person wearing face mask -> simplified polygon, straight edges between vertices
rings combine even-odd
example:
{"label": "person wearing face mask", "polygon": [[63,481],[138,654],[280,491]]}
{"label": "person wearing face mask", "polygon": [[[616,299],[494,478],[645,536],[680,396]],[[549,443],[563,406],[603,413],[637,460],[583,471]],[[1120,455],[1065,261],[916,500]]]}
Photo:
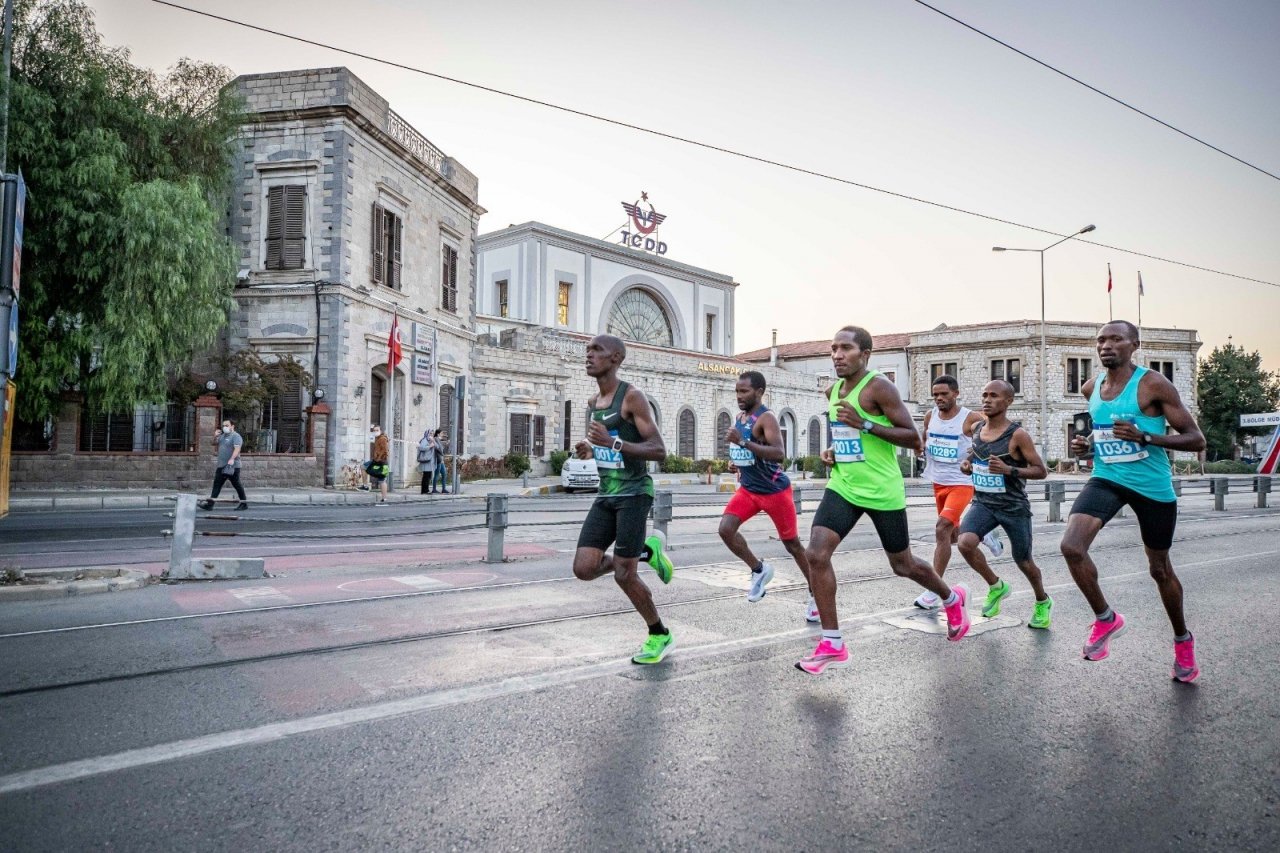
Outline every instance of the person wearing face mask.
{"label": "person wearing face mask", "polygon": [[373,424],[370,433],[372,441],[371,459],[365,468],[372,482],[376,484],[380,493],[379,506],[385,505],[388,492],[387,480],[390,472],[389,465],[390,440],[381,430],[379,424]]}
{"label": "person wearing face mask", "polygon": [[435,447],[432,436],[432,432],[429,428],[423,434],[417,446],[417,467],[422,476],[420,487],[420,494],[428,494],[435,491],[431,488],[435,470]]}
{"label": "person wearing face mask", "polygon": [[230,481],[240,501],[236,508],[239,511],[247,510],[248,506],[245,492],[240,480],[241,463],[240,458],[243,442],[242,436],[236,432],[234,421],[228,418],[223,420],[221,430],[214,435],[213,444],[218,448],[218,459],[210,499],[200,502],[201,509],[212,510],[224,484]]}

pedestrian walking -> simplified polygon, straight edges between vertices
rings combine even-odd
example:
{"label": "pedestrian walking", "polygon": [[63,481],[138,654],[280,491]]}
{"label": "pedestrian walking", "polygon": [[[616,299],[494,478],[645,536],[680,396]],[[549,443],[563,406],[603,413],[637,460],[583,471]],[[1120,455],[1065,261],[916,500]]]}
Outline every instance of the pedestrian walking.
{"label": "pedestrian walking", "polygon": [[239,499],[236,509],[240,511],[247,510],[248,506],[245,492],[240,480],[241,462],[240,458],[243,445],[243,438],[235,429],[235,423],[231,418],[223,419],[221,430],[213,437],[213,443],[218,451],[217,467],[215,472],[210,499],[200,502],[201,509],[212,510],[224,484],[229,481],[232,485]]}
{"label": "pedestrian walking", "polygon": [[447,453],[448,436],[443,429],[437,429],[433,437],[435,444],[435,471],[432,481],[432,492],[435,492],[435,482],[439,481],[441,493],[447,494],[451,492],[448,487],[448,477],[445,462],[445,457]]}
{"label": "pedestrian walking", "polygon": [[390,447],[390,440],[382,431],[378,424],[372,424],[370,434],[373,441],[370,462],[365,466],[372,483],[376,484],[380,493],[379,505],[385,505],[388,492],[387,480],[390,473],[389,463]]}
{"label": "pedestrian walking", "polygon": [[417,469],[421,475],[420,494],[427,494],[432,491],[431,487],[433,483],[435,468],[435,451],[432,439],[432,433],[429,429],[424,431],[417,447]]}

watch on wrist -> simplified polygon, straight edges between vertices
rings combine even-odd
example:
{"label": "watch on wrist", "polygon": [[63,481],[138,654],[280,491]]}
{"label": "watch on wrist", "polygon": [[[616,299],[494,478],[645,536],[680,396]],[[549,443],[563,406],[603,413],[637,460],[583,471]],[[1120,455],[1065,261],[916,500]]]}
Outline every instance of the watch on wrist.
{"label": "watch on wrist", "polygon": [[614,451],[620,452],[623,447],[623,442],[621,438],[617,438],[615,437],[611,446]]}
{"label": "watch on wrist", "polygon": [[1144,432],[1143,431],[1140,442],[1143,447],[1147,446],[1152,441],[1152,437],[1150,433]]}
{"label": "watch on wrist", "polygon": [[871,432],[871,431],[875,424],[871,421],[869,419],[865,419],[862,424],[862,431],[865,432]]}

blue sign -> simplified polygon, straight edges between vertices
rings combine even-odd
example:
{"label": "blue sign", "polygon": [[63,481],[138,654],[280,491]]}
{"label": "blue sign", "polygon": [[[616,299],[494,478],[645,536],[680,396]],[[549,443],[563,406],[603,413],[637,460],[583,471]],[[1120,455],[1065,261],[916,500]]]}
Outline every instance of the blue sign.
{"label": "blue sign", "polygon": [[7,358],[3,366],[3,372],[11,377],[16,375],[16,365],[18,357],[18,306],[16,302],[2,309],[9,313],[7,344]]}

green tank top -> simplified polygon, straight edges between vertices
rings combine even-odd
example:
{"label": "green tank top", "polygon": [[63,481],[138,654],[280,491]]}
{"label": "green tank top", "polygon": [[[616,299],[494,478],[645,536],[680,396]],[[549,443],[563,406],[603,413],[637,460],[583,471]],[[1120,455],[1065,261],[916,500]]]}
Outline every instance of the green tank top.
{"label": "green tank top", "polygon": [[[653,496],[654,491],[645,460],[628,456],[609,447],[593,446],[593,454],[600,479],[598,495],[608,497],[643,495]],[[605,408],[592,408],[591,419],[605,423],[611,437],[630,443],[640,442],[643,438],[634,423],[624,418],[622,414],[622,406],[630,386],[625,382],[620,382],[614,393],[611,404]]]}
{"label": "green tank top", "polygon": [[[827,488],[852,504],[865,509],[896,510],[905,508],[905,484],[896,456],[895,446],[881,438],[838,422],[837,417],[841,380],[829,392],[829,422],[836,461]],[[861,408],[858,401],[860,393],[872,379],[879,375],[877,371],[868,371],[866,375],[844,399],[853,406],[861,418],[890,428],[894,424],[884,415],[870,415]]]}

